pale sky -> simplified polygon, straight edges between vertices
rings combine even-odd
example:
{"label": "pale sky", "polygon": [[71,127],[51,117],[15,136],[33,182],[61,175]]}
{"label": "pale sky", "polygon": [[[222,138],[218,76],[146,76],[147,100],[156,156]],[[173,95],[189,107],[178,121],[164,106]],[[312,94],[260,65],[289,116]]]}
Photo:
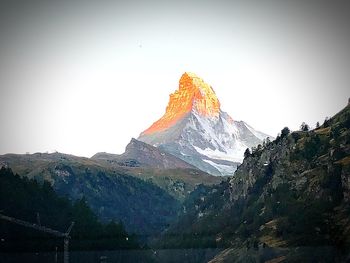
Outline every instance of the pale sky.
{"label": "pale sky", "polygon": [[350,12],[346,1],[306,1],[94,1],[34,1],[30,3],[2,4],[0,14],[0,154],[15,153],[56,151],[89,157],[98,152],[122,153],[132,137],[136,137],[163,114],[170,94],[178,88],[178,80],[185,71],[194,72],[213,87],[222,105],[222,109],[230,114],[234,120],[243,120],[256,129],[274,136],[285,126],[296,131],[304,120],[312,126],[342,109],[350,96],[349,82],[350,70]]}

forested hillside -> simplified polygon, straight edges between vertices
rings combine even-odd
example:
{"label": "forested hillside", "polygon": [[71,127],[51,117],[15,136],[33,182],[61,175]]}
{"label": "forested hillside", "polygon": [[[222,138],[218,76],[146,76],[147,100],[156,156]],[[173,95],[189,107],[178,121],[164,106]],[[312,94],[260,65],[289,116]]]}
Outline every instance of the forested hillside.
{"label": "forested hillside", "polygon": [[44,153],[38,153],[25,155],[9,154],[0,156],[0,164],[4,165],[12,169],[21,176],[34,179],[41,183],[45,181],[49,182],[55,191],[61,196],[65,196],[71,200],[75,201],[85,197],[87,203],[102,222],[108,222],[112,220],[123,222],[127,231],[133,233],[145,236],[157,234],[166,228],[170,222],[174,220],[178,212],[180,202],[163,189],[160,188],[149,180],[143,180],[127,174],[127,172],[121,169],[107,167],[87,158],[78,157],[59,153],[48,154]]}
{"label": "forested hillside", "polygon": [[266,141],[251,151],[246,151],[244,162],[238,169],[233,177],[219,185],[198,187],[185,202],[184,211],[178,222],[165,232],[163,239],[157,244],[162,247],[219,247],[227,248],[211,262],[245,262],[249,259],[253,262],[282,259],[288,262],[340,262],[349,257],[350,245],[350,119],[350,107],[348,106],[332,118],[326,120],[324,124],[311,131],[304,123],[299,131],[290,133],[289,128],[284,128],[279,136],[272,142]]}
{"label": "forested hillside", "polygon": [[[0,170],[0,213],[2,214],[45,226],[61,232],[65,232],[72,222],[76,222],[71,232],[71,249],[76,250],[92,250],[99,249],[103,250],[129,248],[137,248],[138,244],[134,236],[130,236],[125,230],[123,225],[118,222],[111,221],[103,224],[99,221],[87,204],[84,198],[77,200],[73,203],[66,198],[58,196],[49,183],[45,181],[41,184],[34,180],[19,177],[18,175],[14,175],[11,169],[2,167]],[[0,252],[40,251],[42,250],[55,251],[56,245],[61,251],[63,244],[63,240],[59,238],[2,220],[0,220]]]}

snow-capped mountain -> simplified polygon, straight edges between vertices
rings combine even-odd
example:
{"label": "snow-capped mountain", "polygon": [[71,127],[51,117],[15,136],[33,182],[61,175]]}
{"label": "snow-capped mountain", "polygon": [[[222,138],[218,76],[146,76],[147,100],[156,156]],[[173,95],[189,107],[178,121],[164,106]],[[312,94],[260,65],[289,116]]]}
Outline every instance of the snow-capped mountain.
{"label": "snow-capped mountain", "polygon": [[170,95],[169,102],[164,115],[147,129],[139,135],[138,140],[148,143],[176,156],[204,171],[214,175],[232,175],[243,159],[244,151],[248,148],[256,146],[269,136],[261,132],[257,131],[243,121],[235,121],[225,112],[220,109],[220,103],[212,87],[206,83],[200,78],[194,74],[186,72],[181,77],[179,83],[179,89]]}

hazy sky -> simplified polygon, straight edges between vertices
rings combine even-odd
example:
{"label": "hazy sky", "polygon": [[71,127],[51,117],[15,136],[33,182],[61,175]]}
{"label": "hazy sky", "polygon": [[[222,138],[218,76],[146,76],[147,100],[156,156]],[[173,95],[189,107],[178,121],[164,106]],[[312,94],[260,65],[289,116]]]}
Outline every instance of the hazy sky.
{"label": "hazy sky", "polygon": [[221,102],[222,108],[236,120],[243,120],[255,128],[274,136],[286,125],[295,131],[304,120],[312,126],[337,112],[346,105],[350,92],[349,86],[350,68],[350,10],[345,1],[162,1],[41,1],[0,1],[0,154],[10,152],[19,153],[55,150],[88,157],[99,151],[121,153],[132,137],[136,137],[163,114],[170,94],[178,87],[178,80],[184,71],[194,72],[212,85]]}

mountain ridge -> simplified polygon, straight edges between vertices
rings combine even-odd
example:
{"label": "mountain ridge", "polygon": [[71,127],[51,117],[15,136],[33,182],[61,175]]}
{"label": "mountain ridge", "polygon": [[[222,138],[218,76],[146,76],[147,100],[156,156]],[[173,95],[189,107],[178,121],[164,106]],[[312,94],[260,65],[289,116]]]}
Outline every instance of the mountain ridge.
{"label": "mountain ridge", "polygon": [[118,164],[123,166],[148,167],[163,169],[186,168],[195,169],[194,166],[162,150],[153,146],[137,140],[133,138],[126,147],[124,153],[119,155],[115,154],[102,153],[98,153],[91,157],[92,160],[103,160],[103,159],[117,162]]}
{"label": "mountain ridge", "polygon": [[148,181],[150,181],[165,190],[178,200],[183,201],[187,196],[197,185],[201,184],[208,185],[221,182],[223,178],[213,176],[200,170],[196,167],[169,153],[161,149],[137,140],[133,138],[127,146],[125,152],[120,155],[104,153],[98,153],[91,157],[92,160],[99,163],[102,167],[107,167],[112,170],[116,169],[121,170],[122,168],[123,173]]}

